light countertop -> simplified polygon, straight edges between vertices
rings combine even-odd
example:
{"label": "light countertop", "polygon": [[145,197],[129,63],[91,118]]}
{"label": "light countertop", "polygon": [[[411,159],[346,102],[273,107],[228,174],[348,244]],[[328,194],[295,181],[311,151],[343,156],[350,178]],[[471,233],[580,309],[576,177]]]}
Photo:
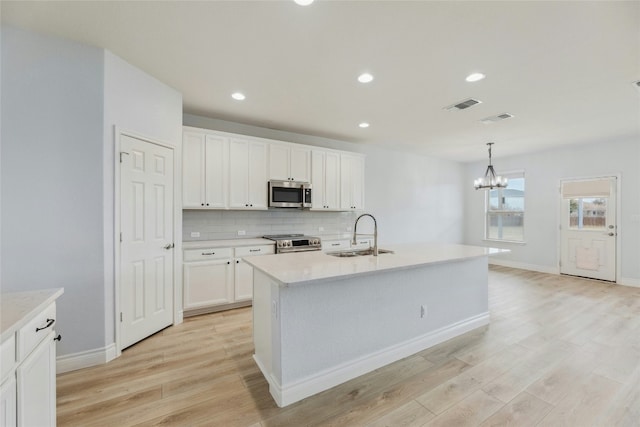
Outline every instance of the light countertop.
{"label": "light countertop", "polygon": [[26,324],[35,316],[57,299],[64,292],[63,288],[43,289],[45,290],[5,293],[0,294],[1,314],[0,327],[1,335],[0,342],[4,342],[9,337]]}
{"label": "light countertop", "polygon": [[245,238],[243,239],[210,240],[208,240],[183,242],[182,247],[185,249],[195,249],[212,248],[237,247],[267,245],[275,245],[274,241],[262,238]]}
{"label": "light countertop", "polygon": [[245,258],[246,262],[269,276],[283,286],[316,283],[362,275],[414,268],[431,264],[439,264],[509,252],[509,250],[474,246],[447,244],[413,244],[409,245],[386,245],[382,247],[396,252],[392,254],[380,254],[376,256],[335,257],[319,251],[266,255]]}

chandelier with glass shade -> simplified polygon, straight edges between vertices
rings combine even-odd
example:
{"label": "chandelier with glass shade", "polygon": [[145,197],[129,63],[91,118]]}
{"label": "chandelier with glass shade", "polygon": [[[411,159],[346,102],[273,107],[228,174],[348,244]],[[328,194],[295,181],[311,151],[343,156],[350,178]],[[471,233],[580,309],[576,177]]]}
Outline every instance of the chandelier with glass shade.
{"label": "chandelier with glass shade", "polygon": [[489,159],[489,164],[483,177],[477,178],[474,182],[474,187],[476,190],[481,189],[506,188],[508,184],[507,178],[501,176],[497,176],[491,162],[492,158],[492,148],[493,142],[487,143],[488,147]]}

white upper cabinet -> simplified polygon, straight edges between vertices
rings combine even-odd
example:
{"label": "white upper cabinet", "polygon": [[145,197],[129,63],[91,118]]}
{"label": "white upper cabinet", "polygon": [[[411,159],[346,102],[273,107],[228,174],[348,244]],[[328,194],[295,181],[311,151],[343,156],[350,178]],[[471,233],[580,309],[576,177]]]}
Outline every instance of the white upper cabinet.
{"label": "white upper cabinet", "polygon": [[336,152],[324,150],[313,150],[312,153],[312,210],[341,210],[340,197],[340,154]]}
{"label": "white upper cabinet", "polygon": [[364,209],[364,159],[362,156],[347,154],[341,154],[340,165],[341,174],[340,175],[341,188],[340,192],[341,196],[341,210],[360,210]]}
{"label": "white upper cabinet", "polygon": [[228,171],[227,166],[228,138],[215,135],[186,131],[183,136],[183,208],[227,208],[227,190],[228,186],[227,179]]}
{"label": "white upper cabinet", "polygon": [[183,148],[182,152],[183,160],[183,189],[182,194],[183,208],[198,208],[205,207],[205,134],[190,132],[183,132]]}
{"label": "white upper cabinet", "polygon": [[311,148],[297,144],[271,143],[269,146],[269,179],[287,181],[296,181],[309,182],[311,178]]}
{"label": "white upper cabinet", "polygon": [[263,210],[268,208],[268,180],[312,182],[312,210],[339,211],[364,210],[364,156],[359,154],[264,139],[185,126],[183,134],[183,189],[182,196],[184,209],[210,209]]}
{"label": "white upper cabinet", "polygon": [[245,139],[231,138],[229,145],[229,207],[233,209],[267,209],[267,144],[263,142]]}

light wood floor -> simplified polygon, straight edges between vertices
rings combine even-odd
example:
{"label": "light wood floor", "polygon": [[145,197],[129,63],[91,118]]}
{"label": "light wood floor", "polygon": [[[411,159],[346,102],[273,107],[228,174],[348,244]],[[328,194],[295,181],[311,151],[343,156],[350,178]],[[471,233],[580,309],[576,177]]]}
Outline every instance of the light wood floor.
{"label": "light wood floor", "polygon": [[182,325],[171,327],[124,351],[121,357],[105,365],[58,375],[58,426],[204,425],[209,426],[499,426],[640,426],[640,290],[582,279],[497,267],[490,268],[490,326],[481,328],[280,410],[269,396],[267,384],[252,359],[251,310],[245,308],[186,319]]}

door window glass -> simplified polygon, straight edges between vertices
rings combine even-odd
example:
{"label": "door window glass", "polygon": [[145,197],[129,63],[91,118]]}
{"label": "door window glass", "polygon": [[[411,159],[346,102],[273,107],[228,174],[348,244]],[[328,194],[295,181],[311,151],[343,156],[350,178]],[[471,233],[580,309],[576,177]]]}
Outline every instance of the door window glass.
{"label": "door window glass", "polygon": [[575,198],[567,199],[569,204],[569,227],[572,229],[591,229],[595,230],[600,229],[604,229],[606,225],[607,206],[608,198],[604,197],[587,197],[583,198]]}

